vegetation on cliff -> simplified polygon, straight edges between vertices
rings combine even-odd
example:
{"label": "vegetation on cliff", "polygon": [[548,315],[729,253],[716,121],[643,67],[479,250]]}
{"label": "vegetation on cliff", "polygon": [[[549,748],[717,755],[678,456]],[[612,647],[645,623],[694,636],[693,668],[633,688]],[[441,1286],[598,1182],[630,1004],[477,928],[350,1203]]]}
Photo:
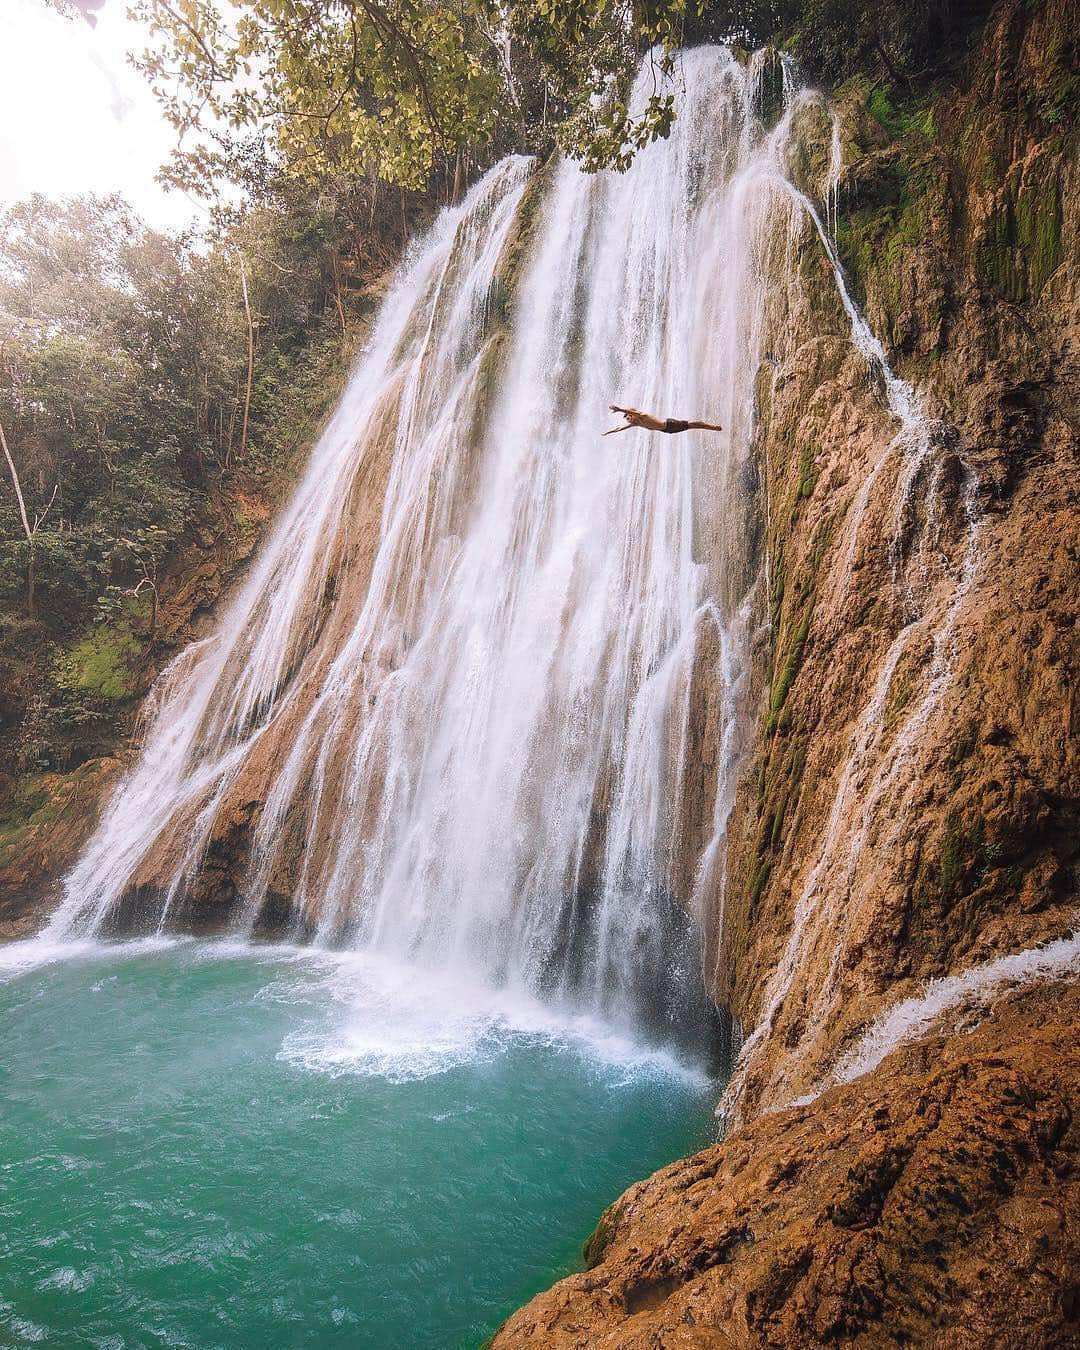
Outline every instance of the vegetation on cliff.
{"label": "vegetation on cliff", "polygon": [[861,0],[546,0],[465,0],[452,8],[413,0],[343,0],[339,5],[242,0],[231,23],[212,0],[140,0],[135,11],[150,24],[155,41],[141,63],[184,142],[168,169],[171,180],[211,193],[222,175],[246,182],[274,157],[300,178],[317,183],[327,172],[361,175],[418,190],[430,186],[433,176],[459,187],[469,165],[510,149],[546,152],[556,144],[591,168],[625,168],[636,149],[668,132],[678,111],[676,92],[657,86],[641,107],[628,106],[629,79],[645,51],[662,70],[677,47],[707,39],[751,48],[780,39],[814,72],[832,83],[854,70],[876,70],[906,88],[957,58],[988,8],[986,0],[866,3]]}

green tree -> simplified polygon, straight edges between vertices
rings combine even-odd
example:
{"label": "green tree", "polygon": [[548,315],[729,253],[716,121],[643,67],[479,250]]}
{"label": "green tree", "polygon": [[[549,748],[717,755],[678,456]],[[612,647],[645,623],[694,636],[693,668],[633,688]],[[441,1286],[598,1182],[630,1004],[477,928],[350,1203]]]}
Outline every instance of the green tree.
{"label": "green tree", "polygon": [[[351,317],[365,305],[361,285],[396,254],[403,227],[398,211],[388,213],[361,184],[328,179],[315,191],[299,181],[266,177],[259,200],[242,211],[222,212],[208,234],[173,236],[147,229],[117,196],[56,202],[36,197],[0,214],[0,797],[10,765],[64,767],[112,743],[134,693],[159,658],[161,603],[176,592],[178,574],[200,556],[225,569],[249,498],[268,495],[310,437],[335,388]],[[90,678],[108,667],[109,679]]]}
{"label": "green tree", "polygon": [[265,165],[265,152],[280,156],[289,172],[317,183],[327,172],[372,177],[418,191],[429,184],[433,170],[452,162],[460,184],[463,160],[514,146],[542,145],[558,129],[561,145],[593,167],[624,167],[634,149],[668,132],[674,115],[674,95],[658,89],[641,108],[628,108],[627,82],[642,52],[657,48],[660,64],[683,40],[687,0],[418,0],[239,0],[236,22],[227,24],[214,0],[138,0],[134,12],[147,22],[156,42],[140,60],[180,136],[180,146],[166,175],[168,180],[211,196],[223,177],[245,183]]}

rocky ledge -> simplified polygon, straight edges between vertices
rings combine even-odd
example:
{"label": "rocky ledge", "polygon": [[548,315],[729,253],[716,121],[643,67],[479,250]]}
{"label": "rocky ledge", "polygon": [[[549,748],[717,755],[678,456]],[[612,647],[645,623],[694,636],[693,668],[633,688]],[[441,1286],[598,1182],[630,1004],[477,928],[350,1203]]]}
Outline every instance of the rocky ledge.
{"label": "rocky ledge", "polygon": [[493,1339],[494,1350],[523,1346],[583,1350],[683,1347],[947,1346],[1080,1346],[1080,1123],[1072,1108],[1080,1067],[1080,1045],[1075,1034],[1080,996],[1075,986],[1045,985],[1005,997],[973,1031],[925,1040],[891,1055],[875,1073],[828,1091],[813,1103],[764,1115],[718,1144],[663,1170],[633,1187],[604,1214],[584,1253],[590,1268],[561,1282],[513,1316]]}

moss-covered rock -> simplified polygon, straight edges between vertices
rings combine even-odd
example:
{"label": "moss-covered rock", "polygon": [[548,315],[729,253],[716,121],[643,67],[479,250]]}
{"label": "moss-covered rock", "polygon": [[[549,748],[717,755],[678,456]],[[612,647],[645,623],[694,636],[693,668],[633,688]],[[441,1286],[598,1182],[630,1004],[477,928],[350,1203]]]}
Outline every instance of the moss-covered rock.
{"label": "moss-covered rock", "polygon": [[69,650],[58,657],[56,664],[56,685],[67,693],[87,694],[111,703],[122,702],[132,694],[135,679],[133,668],[141,647],[127,626],[96,625]]}

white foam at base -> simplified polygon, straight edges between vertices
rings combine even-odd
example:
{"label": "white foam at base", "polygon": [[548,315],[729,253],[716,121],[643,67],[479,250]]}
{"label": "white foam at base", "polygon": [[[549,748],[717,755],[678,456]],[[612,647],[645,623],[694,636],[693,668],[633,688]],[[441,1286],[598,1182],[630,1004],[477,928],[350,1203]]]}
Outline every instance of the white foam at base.
{"label": "white foam at base", "polygon": [[465,1067],[492,1062],[519,1048],[531,1046],[574,1055],[602,1075],[607,1086],[629,1085],[643,1078],[669,1078],[705,1085],[711,1080],[702,1068],[682,1062],[673,1052],[643,1044],[598,1018],[552,1008],[523,991],[491,988],[469,982],[467,975],[443,974],[361,952],[313,952],[313,957],[327,968],[322,981],[272,985],[262,993],[274,999],[311,1003],[313,995],[328,994],[347,1016],[291,1033],[283,1042],[278,1058],[304,1072],[382,1079],[393,1084],[417,1081]]}
{"label": "white foam at base", "polygon": [[174,947],[190,944],[195,940],[189,937],[156,935],[121,941],[111,941],[95,938],[58,939],[50,937],[47,932],[37,936],[0,945],[0,984],[46,966],[83,959],[117,958],[122,959],[151,954]]}

